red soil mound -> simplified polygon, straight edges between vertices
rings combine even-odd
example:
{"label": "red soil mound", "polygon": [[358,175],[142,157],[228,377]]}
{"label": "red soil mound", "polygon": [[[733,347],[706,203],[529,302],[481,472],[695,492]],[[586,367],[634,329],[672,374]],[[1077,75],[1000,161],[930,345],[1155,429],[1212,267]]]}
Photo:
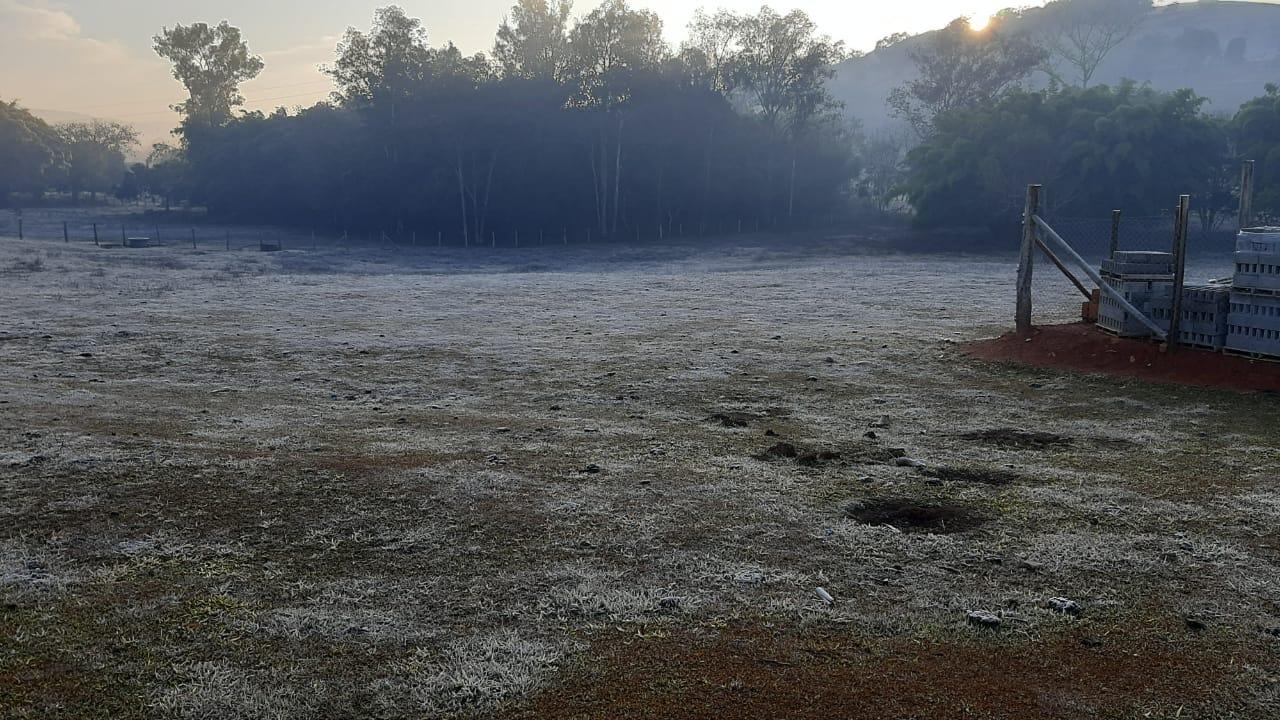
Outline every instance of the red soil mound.
{"label": "red soil mound", "polygon": [[969,344],[964,349],[970,356],[989,361],[1021,363],[1038,367],[1138,378],[1147,381],[1243,391],[1280,392],[1280,362],[1256,360],[1191,348],[1166,349],[1154,342],[1113,337],[1089,324],[1077,324],[1036,327],[1030,340],[1011,333],[996,339]]}

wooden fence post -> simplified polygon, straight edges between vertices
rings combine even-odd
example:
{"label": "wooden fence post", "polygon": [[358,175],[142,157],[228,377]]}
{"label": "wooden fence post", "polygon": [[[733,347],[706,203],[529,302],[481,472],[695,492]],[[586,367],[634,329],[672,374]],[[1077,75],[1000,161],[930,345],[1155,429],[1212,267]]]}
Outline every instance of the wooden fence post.
{"label": "wooden fence post", "polygon": [[1182,300],[1185,278],[1189,229],[1189,218],[1191,199],[1190,195],[1182,195],[1179,199],[1176,221],[1175,245],[1174,250],[1175,271],[1169,331],[1167,341],[1170,348],[1175,347],[1179,344],[1182,309]]}
{"label": "wooden fence post", "polygon": [[226,250],[228,251],[231,249],[230,244],[230,233],[228,229],[225,234],[226,244]]}
{"label": "wooden fence post", "polygon": [[1033,217],[1038,214],[1041,185],[1028,185],[1023,222],[1023,230],[1017,281],[1016,329],[1019,334],[1026,336],[1032,332],[1032,286],[1034,253],[1036,245],[1037,227]]}
{"label": "wooden fence post", "polygon": [[18,220],[18,236],[20,240],[24,239],[23,219],[20,217]]}
{"label": "wooden fence post", "polygon": [[62,224],[63,224],[64,243],[69,243],[69,235],[68,224],[65,220]]}
{"label": "wooden fence post", "polygon": [[1119,249],[1119,237],[1122,214],[1122,210],[1113,210],[1112,217],[1112,224],[1111,229],[1109,258],[1114,260],[1115,256]]}
{"label": "wooden fence post", "polygon": [[198,249],[197,246],[196,234],[194,228],[191,228],[190,232],[191,236],[193,250]]}
{"label": "wooden fence post", "polygon": [[1238,222],[1240,230],[1252,226],[1253,220],[1252,206],[1254,191],[1254,177],[1255,161],[1249,160],[1243,163],[1242,171]]}
{"label": "wooden fence post", "polygon": [[99,238],[98,227],[97,223],[93,223],[93,234],[94,238],[95,246],[99,246],[100,244]]}

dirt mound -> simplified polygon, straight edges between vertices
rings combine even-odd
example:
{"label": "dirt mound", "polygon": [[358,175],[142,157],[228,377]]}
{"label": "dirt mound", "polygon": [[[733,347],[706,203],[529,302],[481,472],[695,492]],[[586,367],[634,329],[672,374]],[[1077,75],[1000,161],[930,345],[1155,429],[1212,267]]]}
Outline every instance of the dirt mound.
{"label": "dirt mound", "polygon": [[707,422],[727,428],[746,428],[753,422],[758,420],[758,417],[746,413],[732,412],[722,412],[712,414],[707,418]]}
{"label": "dirt mound", "polygon": [[997,428],[963,434],[960,437],[971,442],[1006,448],[1043,450],[1055,447],[1062,447],[1069,446],[1074,442],[1074,438],[1044,432],[1024,431],[1011,428]]}
{"label": "dirt mound", "polygon": [[844,509],[846,516],[865,524],[877,526],[891,526],[905,532],[917,532],[939,534],[959,533],[979,527],[987,522],[986,518],[961,505],[953,504],[933,504],[900,498],[873,498],[852,503]]}
{"label": "dirt mound", "polygon": [[1186,348],[1165,351],[1155,342],[1118,338],[1107,334],[1089,323],[1037,327],[1029,340],[1012,332],[997,339],[969,344],[964,350],[968,355],[982,360],[1018,363],[1038,367],[1136,378],[1152,382],[1228,389],[1247,392],[1280,392],[1280,363],[1229,356],[1205,350]]}
{"label": "dirt mound", "polygon": [[776,443],[763,451],[751,456],[757,460],[767,462],[786,460],[793,460],[796,464],[808,467],[820,467],[834,463],[857,464],[884,464],[892,462],[904,453],[891,449],[887,449],[871,443],[863,443],[839,449],[812,449],[784,441]]}
{"label": "dirt mound", "polygon": [[945,482],[949,482],[1001,486],[1025,482],[1027,478],[1014,472],[990,468],[976,466],[956,467],[944,466],[925,470],[926,475]]}

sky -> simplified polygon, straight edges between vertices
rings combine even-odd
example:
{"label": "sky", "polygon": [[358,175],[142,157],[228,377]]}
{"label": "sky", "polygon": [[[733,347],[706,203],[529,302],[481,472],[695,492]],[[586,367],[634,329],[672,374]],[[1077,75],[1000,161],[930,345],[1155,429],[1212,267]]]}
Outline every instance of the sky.
{"label": "sky", "polygon": [[[252,51],[265,59],[265,71],[242,88],[251,110],[308,105],[328,96],[332,86],[318,68],[333,59],[335,47],[346,27],[369,28],[375,8],[395,2],[424,21],[432,45],[452,41],[467,53],[490,51],[497,26],[515,0],[0,0],[0,100],[18,100],[23,106],[42,111],[50,120],[49,110],[111,118],[136,125],[148,141],[163,137],[177,120],[169,106],[183,98],[183,88],[170,76],[168,64],[153,53],[151,39],[162,27],[204,21],[212,24],[224,19],[241,28]],[[895,32],[919,32],[940,27],[961,14],[980,21],[1005,6],[1037,4],[1037,0],[778,0],[772,3],[780,12],[797,7],[810,13],[825,34],[844,41],[850,49],[870,50],[878,39]],[[652,9],[664,18],[669,42],[678,46],[699,0],[631,0],[634,6]],[[762,0],[707,0],[706,7],[754,12]],[[600,0],[577,0],[574,11],[580,15],[590,11]]]}

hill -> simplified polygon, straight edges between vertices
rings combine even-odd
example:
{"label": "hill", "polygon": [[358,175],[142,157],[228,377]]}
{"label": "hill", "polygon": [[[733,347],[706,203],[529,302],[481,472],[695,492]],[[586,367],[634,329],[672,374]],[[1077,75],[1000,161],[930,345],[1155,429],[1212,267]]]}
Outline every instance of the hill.
{"label": "hill", "polygon": [[[1245,101],[1261,94],[1267,82],[1280,82],[1280,4],[1265,2],[1202,1],[1153,8],[1132,36],[1115,49],[1099,69],[1095,83],[1114,84],[1127,77],[1165,91],[1189,87],[1211,100],[1210,111],[1232,113]],[[843,63],[832,82],[833,94],[846,105],[849,114],[862,120],[870,130],[896,125],[884,102],[890,91],[913,77],[916,71],[908,53],[911,47],[926,41],[933,33],[924,33]],[[1052,30],[1048,12],[1040,8],[1014,13],[1003,24],[1003,32],[1037,36]],[[1030,82],[1044,86],[1048,76],[1038,72]]]}

